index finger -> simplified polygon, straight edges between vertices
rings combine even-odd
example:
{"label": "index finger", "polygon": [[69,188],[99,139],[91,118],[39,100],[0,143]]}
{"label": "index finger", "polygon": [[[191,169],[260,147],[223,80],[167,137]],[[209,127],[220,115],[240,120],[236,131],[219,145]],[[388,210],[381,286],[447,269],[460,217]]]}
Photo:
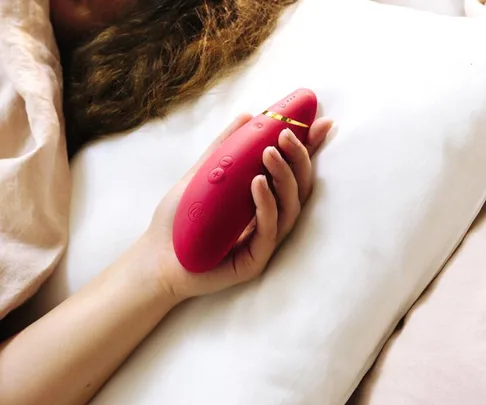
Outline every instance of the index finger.
{"label": "index finger", "polygon": [[308,151],[310,157],[312,157],[319,148],[325,139],[327,134],[333,125],[333,121],[329,118],[325,117],[323,118],[318,118],[311,126],[305,145]]}

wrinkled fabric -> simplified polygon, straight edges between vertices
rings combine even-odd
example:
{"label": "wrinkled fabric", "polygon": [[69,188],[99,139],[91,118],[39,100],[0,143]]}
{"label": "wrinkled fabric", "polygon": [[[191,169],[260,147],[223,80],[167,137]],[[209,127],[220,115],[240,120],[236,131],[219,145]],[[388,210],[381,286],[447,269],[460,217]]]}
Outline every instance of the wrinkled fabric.
{"label": "wrinkled fabric", "polygon": [[70,185],[69,169],[65,145],[62,109],[62,73],[57,49],[49,19],[49,0],[1,0],[0,5],[0,319],[29,299],[50,274],[62,255],[67,244]]}
{"label": "wrinkled fabric", "polygon": [[429,287],[407,315],[402,325],[387,343],[377,362],[363,381],[348,405],[427,405],[431,404],[452,405],[460,404],[481,405],[485,403],[486,391],[486,211],[485,207],[459,248],[438,277]]}
{"label": "wrinkled fabric", "polygon": [[[461,245],[439,275],[413,307],[387,343],[375,364],[347,405],[427,405],[431,404],[452,405],[460,404],[477,405],[483,404],[486,397],[486,323],[484,317],[486,306],[486,205]],[[473,17],[486,17],[486,8],[476,0],[379,0],[384,3],[392,3],[444,14]]]}

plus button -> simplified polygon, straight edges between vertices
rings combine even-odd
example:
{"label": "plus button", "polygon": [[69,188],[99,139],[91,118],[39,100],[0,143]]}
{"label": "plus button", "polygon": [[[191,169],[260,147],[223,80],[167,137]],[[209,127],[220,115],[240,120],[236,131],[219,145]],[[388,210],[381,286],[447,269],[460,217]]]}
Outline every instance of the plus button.
{"label": "plus button", "polygon": [[223,181],[225,177],[225,173],[223,169],[219,168],[215,168],[217,169],[212,170],[209,175],[208,180],[210,183],[215,184],[219,183]]}

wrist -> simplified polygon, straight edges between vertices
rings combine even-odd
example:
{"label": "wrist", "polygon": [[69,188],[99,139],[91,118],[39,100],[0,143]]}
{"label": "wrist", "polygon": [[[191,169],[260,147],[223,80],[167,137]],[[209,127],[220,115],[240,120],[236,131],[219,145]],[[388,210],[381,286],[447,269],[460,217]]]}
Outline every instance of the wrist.
{"label": "wrist", "polygon": [[139,300],[143,300],[143,305],[146,310],[158,312],[161,318],[174,307],[182,301],[172,292],[163,278],[164,270],[161,266],[161,261],[155,245],[145,233],[123,253],[116,262],[110,266],[102,277],[106,279],[113,280],[115,287],[121,291],[131,291],[130,295],[132,299]]}
{"label": "wrist", "polygon": [[178,263],[174,263],[174,259],[172,255],[164,249],[158,241],[154,239],[150,232],[146,232],[133,244],[131,255],[133,260],[137,263],[139,281],[144,287],[144,289],[152,294],[155,301],[166,303],[172,307],[181,303],[185,298],[178,294],[173,287],[169,275],[177,271]]}

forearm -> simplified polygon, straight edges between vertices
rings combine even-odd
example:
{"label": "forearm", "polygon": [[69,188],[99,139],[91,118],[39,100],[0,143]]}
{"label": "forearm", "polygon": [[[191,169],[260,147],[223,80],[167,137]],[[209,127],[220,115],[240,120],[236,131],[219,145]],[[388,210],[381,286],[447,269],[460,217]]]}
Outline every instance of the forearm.
{"label": "forearm", "polygon": [[99,389],[118,367],[176,303],[174,299],[164,293],[152,279],[147,258],[149,246],[141,239],[114,264],[83,289],[13,338],[0,349],[0,403],[4,405],[44,404],[85,404]]}

